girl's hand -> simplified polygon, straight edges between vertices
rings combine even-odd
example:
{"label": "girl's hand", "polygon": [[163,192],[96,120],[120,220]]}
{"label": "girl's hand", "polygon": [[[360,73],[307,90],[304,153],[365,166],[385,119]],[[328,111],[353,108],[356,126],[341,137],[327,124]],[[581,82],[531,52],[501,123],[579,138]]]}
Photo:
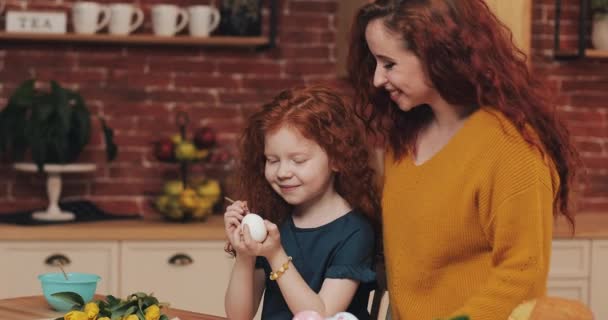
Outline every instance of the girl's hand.
{"label": "girl's hand", "polygon": [[277,225],[267,220],[264,220],[265,225],[268,232],[266,239],[261,243],[254,240],[252,238],[247,225],[243,225],[238,229],[243,229],[243,236],[241,243],[246,251],[248,255],[263,256],[267,258],[271,257],[280,252],[283,248],[281,243],[280,234]]}
{"label": "girl's hand", "polygon": [[235,202],[227,207],[224,216],[225,232],[227,237],[232,245],[234,246],[234,243],[231,238],[234,231],[238,229],[240,225],[240,223],[244,216],[248,211],[246,202],[239,201],[235,201]]}
{"label": "girl's hand", "polygon": [[[246,236],[249,240],[249,241],[256,242],[251,238],[248,227],[249,226],[240,224],[237,228],[233,229],[231,234],[229,236],[229,240],[232,246],[232,248],[236,253],[237,259],[244,257],[253,257],[258,256],[254,253],[257,251],[251,249],[246,245],[245,240]],[[247,233],[247,236],[244,234]]]}

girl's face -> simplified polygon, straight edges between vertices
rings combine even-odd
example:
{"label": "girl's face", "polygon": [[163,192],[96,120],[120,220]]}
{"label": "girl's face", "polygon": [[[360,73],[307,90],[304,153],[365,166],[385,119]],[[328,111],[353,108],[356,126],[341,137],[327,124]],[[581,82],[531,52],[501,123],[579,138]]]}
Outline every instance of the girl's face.
{"label": "girl's face", "polygon": [[296,206],[313,202],[321,198],[329,192],[333,191],[334,171],[331,167],[327,153],[315,142],[304,137],[295,129],[288,127],[282,127],[266,135],[264,153],[266,158],[265,171],[265,177],[272,187],[287,203]]}
{"label": "girl's face", "polygon": [[365,35],[368,46],[372,54],[376,60],[376,66],[373,79],[373,86],[380,88],[384,88],[390,95],[391,100],[393,100],[401,110],[408,111],[417,106],[423,104],[433,104],[433,101],[438,95],[435,89],[431,87],[419,58],[411,51],[403,47],[403,40],[396,34],[389,32],[383,24],[382,19],[376,19],[369,22],[366,29]]}

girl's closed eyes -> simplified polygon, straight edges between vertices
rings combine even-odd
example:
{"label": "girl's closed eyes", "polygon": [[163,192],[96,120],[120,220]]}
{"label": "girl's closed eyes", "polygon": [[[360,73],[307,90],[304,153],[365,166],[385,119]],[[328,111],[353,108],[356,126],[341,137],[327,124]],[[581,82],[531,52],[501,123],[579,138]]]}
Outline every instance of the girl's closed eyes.
{"label": "girl's closed eyes", "polygon": [[[297,158],[288,159],[288,161],[290,161],[296,164],[303,164],[305,163],[310,159],[308,158],[299,157]],[[269,164],[275,164],[279,162],[280,162],[280,160],[275,158],[266,158],[266,163]]]}

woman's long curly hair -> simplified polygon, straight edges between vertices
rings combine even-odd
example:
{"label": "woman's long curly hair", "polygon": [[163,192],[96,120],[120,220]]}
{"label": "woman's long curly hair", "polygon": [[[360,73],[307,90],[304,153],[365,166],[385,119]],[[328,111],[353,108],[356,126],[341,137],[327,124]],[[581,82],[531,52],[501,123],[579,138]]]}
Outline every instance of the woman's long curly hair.
{"label": "woman's long curly hair", "polygon": [[336,169],[334,187],[337,193],[341,196],[353,207],[365,214],[377,229],[379,225],[380,205],[379,194],[375,185],[375,172],[370,166],[370,150],[365,138],[362,124],[345,104],[343,99],[329,88],[321,86],[313,86],[282,91],[270,102],[262,106],[261,110],[251,115],[241,137],[237,178],[237,190],[239,198],[248,200],[248,207],[274,223],[279,224],[291,213],[292,207],[275,192],[265,178],[265,136],[283,127],[294,128],[307,139],[316,142],[327,154],[330,162]]}
{"label": "woman's long curly hair", "polygon": [[578,157],[570,141],[567,129],[556,117],[547,86],[529,72],[525,54],[514,45],[511,32],[491,11],[483,0],[380,0],[364,6],[358,11],[352,29],[352,36],[348,62],[349,79],[356,92],[355,107],[357,114],[364,119],[368,129],[383,136],[398,160],[412,153],[418,133],[434,116],[428,107],[415,108],[409,112],[400,111],[385,91],[374,87],[372,83],[376,62],[367,45],[365,34],[368,23],[373,20],[381,19],[387,29],[401,36],[404,48],[411,50],[420,60],[432,85],[447,103],[468,107],[470,112],[482,106],[488,106],[498,110],[513,123],[528,143],[535,146],[552,159],[561,181],[554,204],[554,212],[563,214],[573,225],[574,217],[569,208],[569,195],[573,181],[574,170]]}

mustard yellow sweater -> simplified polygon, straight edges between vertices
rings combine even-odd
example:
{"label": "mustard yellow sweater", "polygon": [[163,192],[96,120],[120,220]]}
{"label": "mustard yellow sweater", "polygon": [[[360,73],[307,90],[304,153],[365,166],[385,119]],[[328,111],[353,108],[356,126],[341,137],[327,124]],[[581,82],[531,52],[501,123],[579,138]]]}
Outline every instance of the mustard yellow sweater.
{"label": "mustard yellow sweater", "polygon": [[505,320],[517,304],[545,293],[552,238],[552,205],[559,181],[551,162],[543,159],[541,153],[524,141],[516,129],[498,112],[484,108],[473,113],[446,146],[425,163],[416,166],[410,157],[395,163],[391,153],[387,153],[385,164],[385,185],[383,195],[383,212],[384,242],[391,307],[393,319],[412,320],[430,320],[442,317],[466,314],[473,320]]}

